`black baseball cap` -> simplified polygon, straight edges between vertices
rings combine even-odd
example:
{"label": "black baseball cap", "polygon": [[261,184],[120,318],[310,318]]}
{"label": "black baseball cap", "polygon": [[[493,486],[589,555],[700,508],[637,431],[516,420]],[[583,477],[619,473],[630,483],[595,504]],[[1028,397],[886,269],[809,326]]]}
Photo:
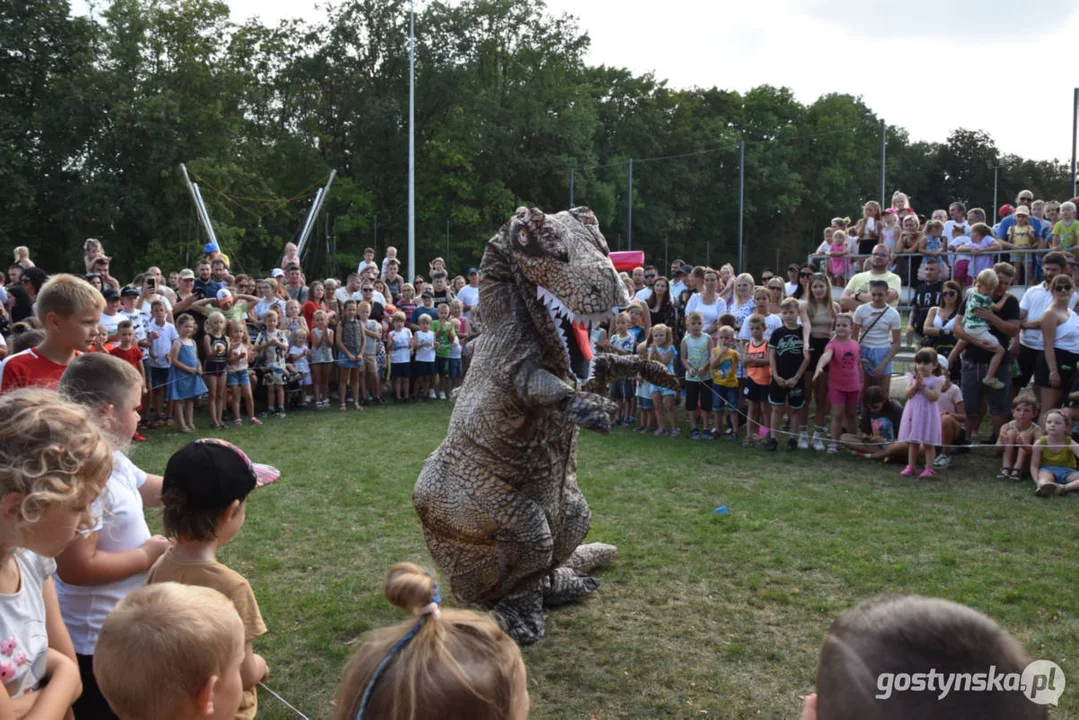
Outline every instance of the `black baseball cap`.
{"label": "black baseball cap", "polygon": [[470,275],[474,274],[478,274],[479,270],[475,267],[473,267],[469,269],[467,274]]}
{"label": "black baseball cap", "polygon": [[120,293],[120,297],[139,297],[140,293],[135,287],[126,286],[122,288]]}
{"label": "black baseball cap", "polygon": [[254,463],[235,445],[217,438],[205,438],[190,443],[173,454],[168,461],[163,478],[162,493],[175,490],[183,494],[189,507],[193,509],[226,509],[234,500],[243,500],[254,489],[270,484],[279,478],[281,472],[272,466]]}
{"label": "black baseball cap", "polygon": [[688,264],[683,264],[680,268],[680,273],[690,274],[693,270],[693,266],[687,263]]}
{"label": "black baseball cap", "polygon": [[112,287],[108,285],[102,292],[103,297],[107,302],[111,301],[120,300],[120,294]]}

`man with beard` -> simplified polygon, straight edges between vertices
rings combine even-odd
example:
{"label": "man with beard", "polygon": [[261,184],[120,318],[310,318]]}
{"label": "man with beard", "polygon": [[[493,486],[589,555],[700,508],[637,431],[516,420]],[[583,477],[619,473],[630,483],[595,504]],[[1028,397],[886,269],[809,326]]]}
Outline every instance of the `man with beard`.
{"label": "man with beard", "polygon": [[854,275],[847,285],[842,294],[840,302],[842,309],[849,312],[856,310],[859,306],[870,301],[869,287],[871,281],[885,281],[889,288],[886,300],[892,307],[897,307],[902,285],[901,277],[888,270],[891,260],[891,252],[887,245],[878,244],[873,249],[870,259],[870,269]]}

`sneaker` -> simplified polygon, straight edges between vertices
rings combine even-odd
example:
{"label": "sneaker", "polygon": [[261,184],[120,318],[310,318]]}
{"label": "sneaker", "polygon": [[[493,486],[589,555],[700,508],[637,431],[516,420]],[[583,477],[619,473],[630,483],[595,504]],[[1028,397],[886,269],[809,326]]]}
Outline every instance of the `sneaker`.
{"label": "sneaker", "polygon": [[933,465],[933,469],[947,469],[951,467],[951,461],[949,456],[944,455],[940,455],[935,458]]}
{"label": "sneaker", "polygon": [[279,409],[277,413],[276,414],[276,418],[280,419],[284,419],[286,416],[286,414],[283,409]]}
{"label": "sneaker", "polygon": [[839,450],[837,443],[831,442],[827,447],[827,454],[838,454]]}
{"label": "sneaker", "polygon": [[680,429],[676,426],[671,430],[669,434],[673,437],[678,437],[681,433]]}
{"label": "sneaker", "polygon": [[809,448],[809,441],[807,431],[803,430],[799,434],[797,441],[797,448],[804,450]]}
{"label": "sneaker", "polygon": [[667,432],[665,428],[660,428],[655,431],[654,435],[657,436],[663,436],[667,435]]}
{"label": "sneaker", "polygon": [[701,439],[701,434],[699,430],[695,427],[690,430],[690,438],[693,440],[697,440]]}
{"label": "sneaker", "polygon": [[[787,444],[788,451],[793,451],[798,449],[801,447],[799,439],[793,438],[789,438]],[[808,447],[808,445],[805,446]]]}
{"label": "sneaker", "polygon": [[265,418],[269,417],[273,413],[271,409],[267,409],[267,410],[260,413],[259,413],[258,417],[261,418]]}
{"label": "sneaker", "polygon": [[428,395],[429,399],[436,399],[436,392],[433,388],[429,390]]}
{"label": "sneaker", "polygon": [[442,400],[446,400],[447,396],[445,392],[443,392],[439,391],[438,399]]}
{"label": "sneaker", "polygon": [[775,438],[768,438],[765,442],[763,446],[766,451],[772,452],[776,451],[778,447],[778,440]]}
{"label": "sneaker", "polygon": [[912,465],[907,465],[900,473],[901,476],[906,477],[911,477],[915,475],[915,469]]}
{"label": "sneaker", "polygon": [[1004,389],[1005,385],[998,379],[994,377],[987,377],[982,379],[982,383],[986,386],[998,391]]}
{"label": "sneaker", "polygon": [[821,451],[825,450],[824,442],[819,432],[815,431],[813,435],[811,443],[813,450],[820,452]]}

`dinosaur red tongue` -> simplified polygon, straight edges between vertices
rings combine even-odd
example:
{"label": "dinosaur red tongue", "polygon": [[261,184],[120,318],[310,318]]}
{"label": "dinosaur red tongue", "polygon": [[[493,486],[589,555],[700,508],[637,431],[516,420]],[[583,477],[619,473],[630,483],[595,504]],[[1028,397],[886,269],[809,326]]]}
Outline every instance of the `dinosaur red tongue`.
{"label": "dinosaur red tongue", "polygon": [[587,323],[582,321],[577,321],[572,323],[573,334],[578,348],[586,361],[592,361],[593,355],[589,336]]}

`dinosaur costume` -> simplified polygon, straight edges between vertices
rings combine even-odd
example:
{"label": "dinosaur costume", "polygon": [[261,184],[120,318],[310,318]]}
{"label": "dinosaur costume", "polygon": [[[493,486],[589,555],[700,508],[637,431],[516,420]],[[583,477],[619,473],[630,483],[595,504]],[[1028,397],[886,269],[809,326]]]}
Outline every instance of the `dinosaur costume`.
{"label": "dinosaur costume", "polygon": [[412,494],[428,547],[460,600],[493,608],[510,634],[520,643],[534,642],[544,635],[543,607],[566,604],[595,589],[599,583],[585,573],[616,555],[617,548],[599,543],[579,545],[590,529],[590,511],[576,481],[577,426],[606,433],[616,405],[606,398],[580,389],[594,373],[610,380],[642,373],[648,380],[674,389],[679,385],[661,364],[629,356],[601,355],[593,360],[590,342],[591,324],[612,316],[631,301],[608,256],[608,247],[591,210],[577,208],[551,216],[521,207],[487,245],[480,268],[479,312],[485,331],[474,343],[472,365],[458,394],[445,440],[426,461]]}

